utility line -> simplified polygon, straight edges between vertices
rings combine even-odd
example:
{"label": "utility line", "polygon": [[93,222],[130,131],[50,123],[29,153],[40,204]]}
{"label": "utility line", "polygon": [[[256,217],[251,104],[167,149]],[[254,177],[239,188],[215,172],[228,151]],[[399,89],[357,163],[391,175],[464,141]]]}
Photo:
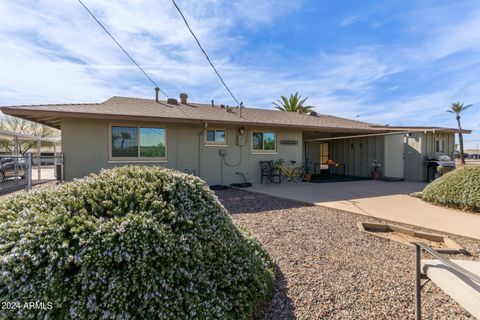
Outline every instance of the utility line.
{"label": "utility line", "polygon": [[180,14],[185,24],[190,32],[194,38],[197,44],[205,56],[207,60],[224,86],[231,96],[234,99],[238,106],[242,105],[241,104],[236,98],[223,79],[214,65],[206,52],[199,41],[189,24],[181,10],[175,1],[176,0],[172,0],[173,3],[176,8]]}
{"label": "utility line", "polygon": [[155,82],[140,66],[133,58],[121,45],[106,28],[96,17],[89,9],[81,0],[78,0],[83,7],[110,37],[117,45],[127,56],[139,69],[148,79],[151,83],[155,85],[155,87],[159,89],[161,93],[167,97],[168,98],[169,97]]}

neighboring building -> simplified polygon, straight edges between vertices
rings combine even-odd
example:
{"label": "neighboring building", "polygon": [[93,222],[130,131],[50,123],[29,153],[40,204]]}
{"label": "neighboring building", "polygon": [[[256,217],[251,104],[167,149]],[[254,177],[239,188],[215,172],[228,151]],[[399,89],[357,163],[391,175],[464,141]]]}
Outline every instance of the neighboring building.
{"label": "neighboring building", "polygon": [[371,163],[375,160],[382,164],[382,176],[419,181],[426,180],[426,168],[425,161],[429,155],[444,154],[453,157],[455,129],[430,127],[400,127],[384,126],[327,115],[313,113],[302,114],[263,109],[247,108],[240,109],[214,105],[190,103],[184,94],[179,104],[174,98],[165,102],[146,99],[115,97],[99,104],[71,104],[1,107],[3,113],[47,125],[62,130],[62,150],[65,161],[64,173],[67,180],[84,176],[102,169],[131,164],[166,166],[182,171],[194,172],[210,184],[228,184],[243,181],[240,172],[252,183],[260,182],[260,170],[259,161],[283,158],[287,164],[292,160],[301,166],[307,159],[312,171],[319,170],[328,159],[340,164],[335,170],[340,174],[367,177],[371,175]]}

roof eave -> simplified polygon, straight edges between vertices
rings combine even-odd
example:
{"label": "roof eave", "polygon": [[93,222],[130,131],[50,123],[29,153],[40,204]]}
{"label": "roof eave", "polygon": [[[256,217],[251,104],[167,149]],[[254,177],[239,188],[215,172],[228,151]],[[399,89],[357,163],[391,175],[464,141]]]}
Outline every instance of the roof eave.
{"label": "roof eave", "polygon": [[231,120],[194,119],[184,119],[161,117],[122,115],[115,115],[96,113],[84,113],[72,112],[52,111],[10,107],[1,107],[0,110],[5,114],[46,125],[57,129],[61,129],[61,120],[71,118],[114,120],[127,121],[129,120],[155,122],[185,123],[200,124],[205,122],[209,123],[233,125],[258,126],[299,128],[299,129],[316,131],[355,132],[381,132],[386,130],[378,128],[361,128],[339,127],[318,126],[304,125],[285,124],[258,122],[253,122],[243,119],[241,121]]}
{"label": "roof eave", "polygon": [[374,128],[381,129],[388,131],[399,131],[420,132],[441,132],[460,133],[471,134],[473,130],[463,129],[461,130],[453,128],[444,128],[440,127],[436,128],[430,127],[400,127],[380,126],[373,126]]}

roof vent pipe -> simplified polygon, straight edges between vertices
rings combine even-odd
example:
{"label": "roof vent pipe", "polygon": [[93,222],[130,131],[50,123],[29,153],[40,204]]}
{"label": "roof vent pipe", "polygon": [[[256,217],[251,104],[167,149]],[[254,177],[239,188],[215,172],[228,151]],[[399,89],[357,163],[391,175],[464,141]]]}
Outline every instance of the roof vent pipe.
{"label": "roof vent pipe", "polygon": [[188,100],[188,95],[185,93],[181,93],[179,97],[180,97],[180,100],[182,104],[187,104]]}
{"label": "roof vent pipe", "polygon": [[214,107],[215,107],[214,100],[211,100],[211,106]]}
{"label": "roof vent pipe", "polygon": [[159,87],[155,87],[155,100],[158,104],[159,100],[159,92],[160,88]]}

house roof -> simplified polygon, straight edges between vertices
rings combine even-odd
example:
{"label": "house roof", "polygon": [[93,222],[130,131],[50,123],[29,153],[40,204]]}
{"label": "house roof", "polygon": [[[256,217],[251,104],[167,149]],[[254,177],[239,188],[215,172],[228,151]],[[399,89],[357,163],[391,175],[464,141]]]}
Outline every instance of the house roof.
{"label": "house roof", "polygon": [[3,113],[37,122],[60,129],[61,118],[81,118],[121,120],[158,121],[198,123],[202,122],[230,124],[293,127],[323,131],[321,130],[352,132],[380,132],[398,130],[390,127],[328,115],[320,114],[313,115],[254,108],[242,108],[244,109],[222,107],[217,105],[195,103],[181,104],[170,104],[165,101],[157,101],[150,99],[146,99],[115,96],[101,103],[83,104],[60,104],[38,105],[6,106],[0,108]]}

